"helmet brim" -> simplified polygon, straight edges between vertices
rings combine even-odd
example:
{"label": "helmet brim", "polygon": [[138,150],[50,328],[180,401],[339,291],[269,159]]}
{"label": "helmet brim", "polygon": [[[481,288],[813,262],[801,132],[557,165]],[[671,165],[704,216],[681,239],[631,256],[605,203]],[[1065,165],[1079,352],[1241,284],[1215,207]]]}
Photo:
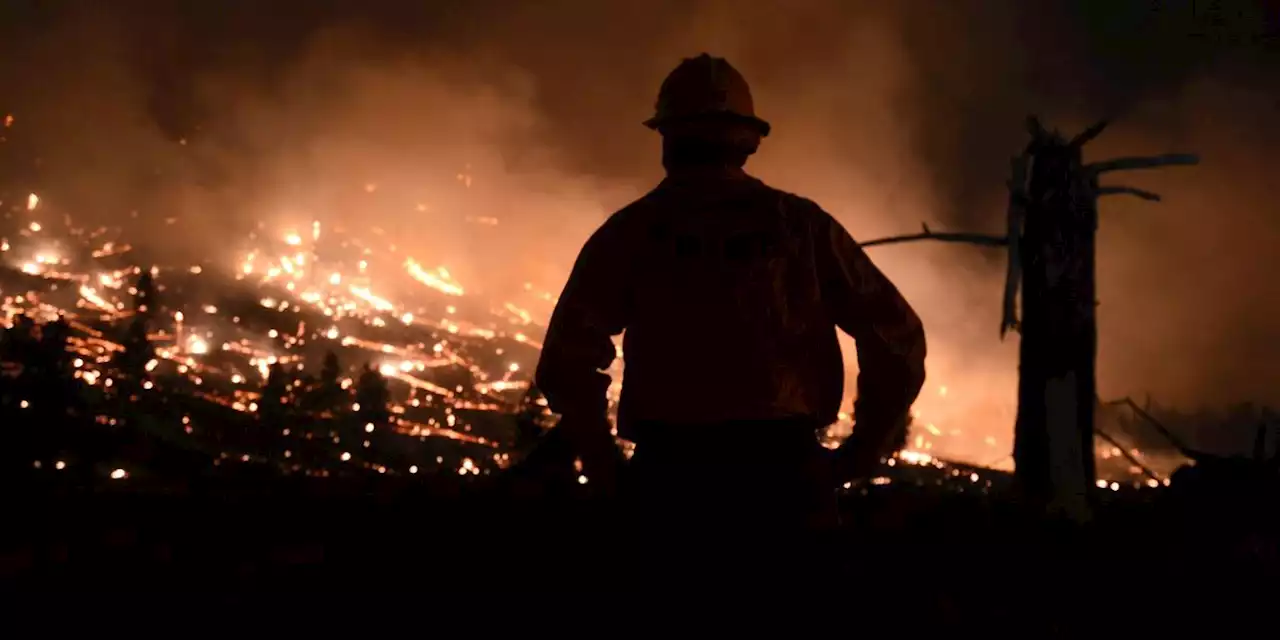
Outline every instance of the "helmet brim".
{"label": "helmet brim", "polygon": [[771,125],[763,119],[753,116],[746,116],[729,113],[718,113],[703,114],[681,117],[669,117],[655,116],[641,123],[646,127],[652,130],[658,130],[662,125],[676,121],[709,117],[723,117],[746,124],[756,131],[762,137],[768,136],[771,131]]}

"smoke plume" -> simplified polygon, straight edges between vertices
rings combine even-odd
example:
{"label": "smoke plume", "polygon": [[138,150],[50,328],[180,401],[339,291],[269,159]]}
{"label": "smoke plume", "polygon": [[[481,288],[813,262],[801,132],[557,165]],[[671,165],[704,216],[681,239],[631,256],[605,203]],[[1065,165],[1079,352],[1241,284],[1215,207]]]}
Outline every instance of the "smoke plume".
{"label": "smoke plume", "polygon": [[[1088,153],[1093,157],[1184,151],[1202,153],[1203,166],[1114,178],[1164,195],[1164,204],[1105,200],[1100,231],[1100,389],[1105,397],[1149,394],[1173,406],[1280,400],[1280,323],[1276,323],[1279,226],[1274,218],[1266,154],[1277,143],[1275,63],[1259,42],[1270,34],[1264,10],[1200,12],[1189,2],[1117,7],[1115,2],[884,2],[660,0],[645,2],[274,2],[235,1],[188,7],[167,3],[12,3],[4,10],[0,108],[16,117],[2,160],[10,175],[32,181],[49,203],[90,221],[136,222],[151,244],[228,263],[236,239],[258,225],[327,224],[380,229],[414,254],[447,266],[471,288],[497,294],[528,281],[555,291],[584,239],[609,214],[659,179],[658,140],[638,123],[649,115],[660,80],[680,59],[704,51],[728,57],[753,82],[758,110],[775,128],[747,169],[776,186],[813,198],[862,239],[932,228],[1001,232],[1007,159],[1025,143],[1021,122],[1031,112],[1069,133],[1108,115],[1120,120]],[[986,249],[919,244],[872,249],[874,258],[917,306],[929,328],[932,356],[920,419],[955,437],[947,453],[990,463],[1009,450],[1017,339],[997,339],[1004,256]]]}

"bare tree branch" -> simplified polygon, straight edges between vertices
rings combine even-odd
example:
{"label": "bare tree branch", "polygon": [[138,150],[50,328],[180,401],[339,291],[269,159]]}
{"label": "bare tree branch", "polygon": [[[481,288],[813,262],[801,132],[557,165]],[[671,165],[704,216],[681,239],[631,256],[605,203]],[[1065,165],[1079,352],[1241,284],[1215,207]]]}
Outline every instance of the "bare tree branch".
{"label": "bare tree branch", "polygon": [[1096,138],[1109,126],[1109,120],[1101,120],[1078,135],[1070,141],[1069,145],[1077,148],[1081,147]]}
{"label": "bare tree branch", "polygon": [[1199,157],[1193,154],[1165,154],[1160,156],[1146,157],[1128,157],[1096,162],[1086,165],[1084,169],[1096,175],[1117,170],[1143,169],[1167,166],[1184,166],[1195,165],[1199,163]]}
{"label": "bare tree branch", "polygon": [[1130,453],[1124,446],[1108,434],[1099,428],[1095,427],[1094,431],[1096,435],[1120,451],[1122,456],[1126,458],[1130,463],[1142,470],[1144,474],[1158,482],[1164,480],[1135,456]]}
{"label": "bare tree branch", "polygon": [[1002,247],[1007,245],[1008,241],[1006,237],[969,233],[950,233],[944,232],[936,233],[926,229],[921,233],[882,238],[858,243],[862,247],[869,247],[917,241],[935,241],[968,244],[991,247]]}
{"label": "bare tree branch", "polygon": [[1152,416],[1128,396],[1118,400],[1105,402],[1098,400],[1103,406],[1127,406],[1155,429],[1186,458],[1198,461],[1214,457],[1215,456],[1191,448],[1171,432],[1161,423]]}
{"label": "bare tree branch", "polygon": [[1161,201],[1161,197],[1155,193],[1132,187],[1122,186],[1102,186],[1097,191],[1097,196],[1114,195],[1130,195],[1141,198],[1145,200],[1157,202]]}

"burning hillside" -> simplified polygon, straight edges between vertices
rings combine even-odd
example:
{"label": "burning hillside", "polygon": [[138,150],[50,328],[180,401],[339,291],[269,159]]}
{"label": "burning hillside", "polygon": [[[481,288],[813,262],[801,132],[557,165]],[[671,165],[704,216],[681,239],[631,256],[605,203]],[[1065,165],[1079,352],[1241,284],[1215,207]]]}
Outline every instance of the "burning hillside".
{"label": "burning hillside", "polygon": [[[287,377],[279,400],[327,420],[340,413],[359,414],[360,407],[307,406],[317,378],[336,365],[335,382],[347,393],[359,387],[362,366],[387,379],[391,430],[411,440],[451,443],[448,447],[431,446],[438,466],[476,475],[506,465],[514,451],[514,418],[537,360],[542,324],[555,299],[529,282],[521,299],[494,301],[474,294],[445,267],[409,254],[376,228],[363,233],[314,222],[292,229],[263,226],[246,237],[242,248],[227,264],[152,264],[119,228],[82,229],[68,215],[51,221],[36,194],[29,195],[16,232],[3,240],[0,279],[6,327],[24,316],[40,323],[63,317],[70,323],[73,375],[81,386],[109,395],[119,374],[118,361],[143,280],[156,288],[157,308],[148,311],[147,339],[155,355],[146,361],[141,393],[179,394],[219,408],[227,418],[200,419],[186,413],[157,428],[196,437],[203,431],[218,432],[222,421],[266,421],[272,408],[262,406],[274,374]],[[950,388],[931,384],[917,406],[913,431],[901,460],[936,466],[934,449],[968,437],[961,426],[934,423],[931,414],[944,414]],[[324,464],[358,462],[381,473],[418,472],[412,456],[399,455],[400,465],[360,455],[371,440],[335,429],[292,434],[294,438],[325,440]],[[219,459],[272,462],[287,470],[328,474],[325,464],[308,470],[285,428],[275,444],[228,451],[210,442]],[[1117,443],[1099,442],[1104,474],[1113,479],[1135,478],[1145,481],[1137,449],[1121,452]],[[853,427],[847,415],[829,430],[828,445],[833,445]],[[985,445],[994,455],[978,465],[1007,467],[1008,462],[989,436]],[[622,374],[619,360],[610,399],[616,402]],[[102,414],[96,421],[115,425],[120,416]],[[1107,468],[1108,459],[1125,461]]]}
{"label": "burning hillside", "polygon": [[[21,315],[40,323],[65,318],[73,330],[74,377],[84,386],[109,389],[115,383],[114,356],[124,350],[121,328],[137,314],[134,305],[141,277],[154,281],[159,309],[152,309],[148,338],[156,355],[144,365],[148,378],[142,391],[179,390],[242,414],[261,413],[259,403],[270,371],[277,365],[292,376],[287,391],[300,395],[305,379],[332,352],[344,366],[339,385],[346,391],[357,383],[347,373],[366,365],[390,381],[394,392],[390,406],[393,428],[404,435],[447,439],[490,452],[481,459],[474,452],[455,461],[461,470],[488,469],[505,459],[499,443],[510,436],[489,416],[507,413],[529,385],[523,372],[536,362],[538,344],[525,333],[538,333],[529,312],[511,302],[488,310],[477,307],[443,267],[428,268],[390,246],[379,248],[338,228],[326,233],[318,223],[303,230],[253,234],[239,260],[233,265],[190,264],[137,267],[140,258],[119,229],[80,230],[67,217],[57,223],[40,221],[38,196],[31,195],[25,227],[3,242],[4,269],[1,278],[5,326],[12,327]],[[379,295],[381,287],[397,277],[417,284],[419,294],[393,302]],[[176,430],[217,429],[217,425],[193,424],[185,415]]]}

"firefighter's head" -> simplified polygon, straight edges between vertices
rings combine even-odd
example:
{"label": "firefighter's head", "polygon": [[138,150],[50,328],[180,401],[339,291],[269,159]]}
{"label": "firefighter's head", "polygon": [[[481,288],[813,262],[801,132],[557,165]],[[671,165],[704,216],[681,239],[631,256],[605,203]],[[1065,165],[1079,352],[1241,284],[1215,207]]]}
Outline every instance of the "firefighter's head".
{"label": "firefighter's head", "polygon": [[757,149],[761,139],[770,132],[770,125],[755,115],[752,95],[744,77],[725,60],[704,53],[697,57],[686,59],[667,76],[660,89],[654,116],[644,124],[662,134],[664,143],[664,164],[668,166],[683,164],[727,164],[741,167]]}

